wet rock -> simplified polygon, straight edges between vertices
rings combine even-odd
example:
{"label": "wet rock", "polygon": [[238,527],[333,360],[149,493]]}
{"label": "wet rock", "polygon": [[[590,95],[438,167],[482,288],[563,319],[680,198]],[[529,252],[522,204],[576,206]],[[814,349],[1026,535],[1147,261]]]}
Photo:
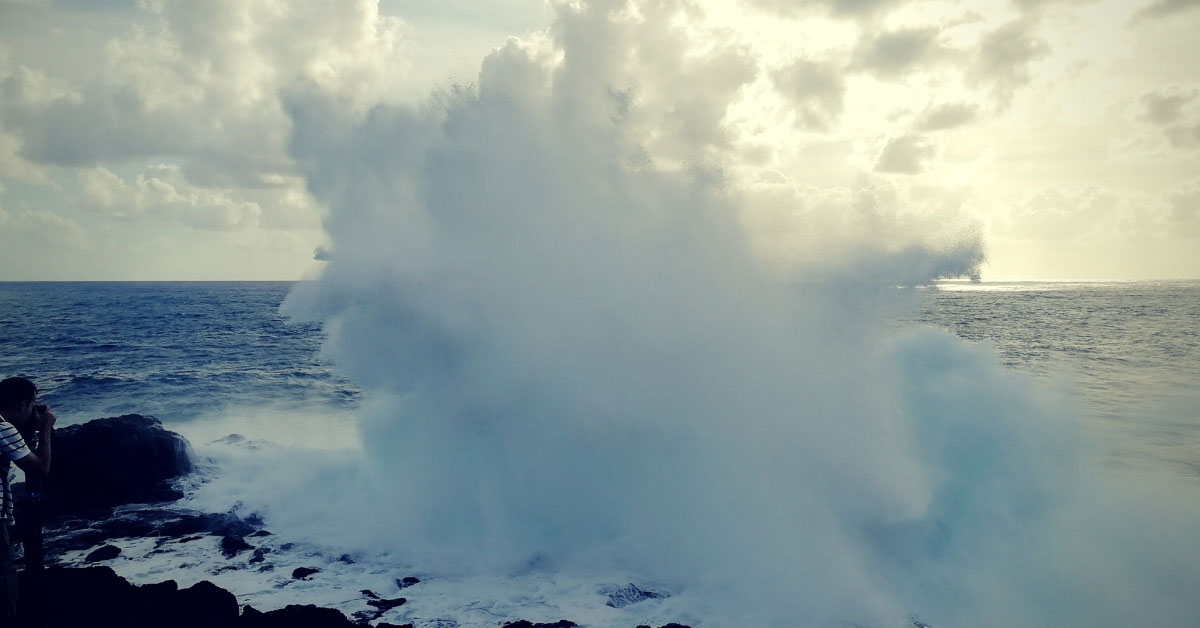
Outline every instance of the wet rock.
{"label": "wet rock", "polygon": [[220,542],[220,549],[223,555],[227,558],[232,558],[241,552],[256,549],[246,542],[242,537],[234,535],[224,535]]}
{"label": "wet rock", "polygon": [[251,564],[255,564],[264,562],[265,558],[265,550],[261,548],[256,548],[248,562]]}
{"label": "wet rock", "polygon": [[320,569],[308,567],[298,567],[292,571],[292,578],[299,580],[306,580],[312,575],[320,572]]}
{"label": "wet rock", "polygon": [[205,580],[181,591],[173,581],[137,587],[118,576],[108,567],[67,568],[51,567],[38,573],[23,572],[20,579],[22,603],[16,625],[46,628],[76,628],[80,626],[120,626],[124,628],[157,628],[167,625],[177,628],[211,628],[232,627],[238,619],[238,607],[233,594]]}
{"label": "wet rock", "polygon": [[517,621],[504,624],[504,628],[574,628],[578,625],[573,622],[565,620],[561,620],[553,623],[534,623],[524,620]]}
{"label": "wet rock", "polygon": [[381,612],[386,612],[386,611],[403,605],[407,602],[406,598],[400,597],[399,598],[385,599],[371,599],[367,601],[367,604],[377,609]]}
{"label": "wet rock", "polygon": [[650,599],[660,599],[670,597],[666,594],[645,590],[632,583],[626,585],[602,591],[608,598],[606,605],[615,608],[621,608]]}
{"label": "wet rock", "polygon": [[112,559],[121,554],[121,549],[113,545],[105,545],[87,554],[84,561],[88,563],[93,563]]}
{"label": "wet rock", "polygon": [[201,533],[222,536],[231,535],[242,537],[252,534],[256,530],[254,526],[232,513],[219,514],[215,513],[180,514],[173,512],[168,514],[169,520],[163,521],[159,526],[159,534],[171,537],[192,535]]}
{"label": "wet rock", "polygon": [[234,594],[208,581],[201,581],[192,586],[178,591],[173,597],[173,609],[171,618],[177,625],[181,624],[197,626],[231,626],[239,617],[239,606]]}
{"label": "wet rock", "polygon": [[402,579],[396,579],[395,581],[399,589],[404,589],[419,583],[421,582],[418,578],[409,576],[411,577],[405,577]]}
{"label": "wet rock", "polygon": [[358,628],[345,615],[335,609],[318,607],[314,605],[290,605],[284,608],[263,613],[248,617],[243,614],[243,621],[238,625],[247,628]]}
{"label": "wet rock", "polygon": [[62,428],[56,431],[54,439],[54,472],[47,477],[45,485],[47,514],[77,513],[129,503],[147,503],[176,500],[183,495],[171,486],[171,481],[192,470],[187,443],[180,435],[163,429],[160,421],[153,417],[133,414],[101,419]]}

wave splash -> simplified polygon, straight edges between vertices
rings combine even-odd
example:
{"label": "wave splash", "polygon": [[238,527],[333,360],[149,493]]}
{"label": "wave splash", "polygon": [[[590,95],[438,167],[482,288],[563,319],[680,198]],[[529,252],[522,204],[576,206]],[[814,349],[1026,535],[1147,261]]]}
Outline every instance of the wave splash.
{"label": "wave splash", "polygon": [[[298,89],[286,99],[295,124],[293,147],[315,196],[329,206],[327,265],[318,280],[300,285],[285,305],[291,315],[323,321],[330,336],[324,350],[366,393],[360,421],[364,456],[303,474],[307,481],[263,487],[272,525],[310,531],[448,571],[490,573],[555,570],[632,572],[699,600],[714,591],[750,625],[890,625],[914,612],[935,625],[1109,624],[1147,612],[1133,603],[1114,609],[1101,591],[1130,583],[1096,574],[1128,560],[1095,549],[1126,541],[1120,526],[1084,525],[1100,512],[1068,411],[1001,367],[993,352],[931,329],[891,331],[887,316],[909,296],[889,286],[976,274],[983,253],[977,237],[923,233],[905,241],[869,242],[848,232],[827,233],[826,255],[786,267],[766,263],[744,219],[753,198],[721,162],[719,141],[679,149],[668,159],[650,142],[634,92],[614,88],[638,61],[618,53],[624,45],[662,35],[653,19],[634,20],[599,3],[560,5],[558,21],[541,43],[511,41],[484,61],[477,86],[444,89],[420,107],[380,106],[361,114],[343,111],[334,97]],[[1197,617],[1195,604],[1161,594],[1152,614],[1167,621]],[[317,515],[342,512],[335,525]]]}

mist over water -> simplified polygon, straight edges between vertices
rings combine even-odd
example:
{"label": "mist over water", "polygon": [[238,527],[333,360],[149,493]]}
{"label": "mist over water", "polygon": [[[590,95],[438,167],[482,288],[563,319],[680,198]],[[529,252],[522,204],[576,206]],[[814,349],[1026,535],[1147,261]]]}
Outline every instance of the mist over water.
{"label": "mist over water", "polygon": [[[622,21],[594,3],[562,7],[550,39],[537,45],[511,41],[484,61],[477,85],[443,89],[418,108],[381,105],[365,112],[348,111],[319,92],[297,89],[287,100],[295,124],[292,148],[316,197],[327,205],[328,263],[320,277],[295,289],[284,308],[294,316],[325,322],[327,357],[365,391],[360,423],[363,459],[302,460],[305,481],[282,482],[293,467],[264,470],[263,496],[274,525],[309,531],[449,573],[628,572],[700,601],[719,593],[726,613],[751,625],[896,625],[914,613],[934,625],[1189,625],[1200,611],[1184,592],[1197,583],[1197,567],[1176,557],[1196,555],[1195,508],[1142,490],[1136,500],[1097,482],[1067,401],[1005,370],[993,350],[926,327],[897,330],[888,321],[914,297],[895,287],[976,274],[983,254],[977,237],[896,229],[896,240],[869,240],[838,230],[815,234],[827,255],[774,263],[745,221],[754,199],[721,162],[720,142],[654,149],[621,77],[635,60],[619,52],[660,32],[654,19]],[[321,512],[341,512],[335,526]]]}

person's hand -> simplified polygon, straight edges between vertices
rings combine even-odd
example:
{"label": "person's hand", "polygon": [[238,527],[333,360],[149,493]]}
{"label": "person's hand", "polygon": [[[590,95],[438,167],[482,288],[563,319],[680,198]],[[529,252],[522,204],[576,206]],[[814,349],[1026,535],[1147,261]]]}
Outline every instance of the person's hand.
{"label": "person's hand", "polygon": [[41,424],[39,429],[42,431],[48,431],[52,428],[56,421],[56,418],[53,412],[47,407],[39,413],[39,417]]}

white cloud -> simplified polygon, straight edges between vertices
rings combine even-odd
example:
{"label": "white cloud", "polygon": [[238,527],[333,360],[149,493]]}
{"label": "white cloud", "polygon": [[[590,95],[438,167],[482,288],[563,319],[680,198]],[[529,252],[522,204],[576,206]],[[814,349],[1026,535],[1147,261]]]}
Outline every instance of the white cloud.
{"label": "white cloud", "polygon": [[837,125],[843,112],[846,87],[843,69],[834,63],[797,58],[791,65],[772,74],[773,83],[795,108],[798,123],[805,128],[821,131],[831,130]]}
{"label": "white cloud", "polygon": [[[1094,186],[1080,187],[1043,187],[1023,195],[1005,215],[999,216],[993,225],[994,233],[1002,237],[1053,242],[1081,241],[1114,244],[1131,241],[1163,240],[1174,236],[1168,226],[1167,196],[1155,196],[1134,190]],[[1186,195],[1180,192],[1178,197],[1186,202]]]}
{"label": "white cloud", "polygon": [[841,16],[856,17],[868,16],[877,12],[882,12],[890,8],[903,5],[908,0],[744,0],[748,4],[786,16],[793,16],[812,9],[824,9]]}
{"label": "white cloud", "polygon": [[[48,248],[58,250],[73,250],[85,247],[88,242],[86,231],[75,221],[47,210],[27,210],[10,214],[4,225],[6,237],[21,241],[26,248],[32,246],[35,251],[40,248]],[[31,266],[41,262],[34,257],[26,261]]]}
{"label": "white cloud", "polygon": [[1168,197],[1169,215],[1168,228],[1171,235],[1192,238],[1200,238],[1200,181],[1194,181],[1171,192]]}
{"label": "white cloud", "polygon": [[883,77],[896,77],[905,73],[921,69],[928,64],[953,54],[952,50],[941,44],[940,39],[941,28],[934,26],[927,26],[886,31],[862,39],[855,54],[854,67],[871,72]]}
{"label": "white cloud", "polygon": [[196,187],[187,182],[176,165],[157,165],[139,174],[129,185],[117,175],[102,167],[81,170],[78,179],[80,192],[79,203],[113,217],[128,218],[141,215],[176,220],[196,228],[224,231],[256,226],[263,212],[257,202],[240,198],[236,190],[223,190]]}
{"label": "white cloud", "polygon": [[375,3],[368,0],[294,4],[263,0],[200,5],[172,0],[145,3],[146,10],[127,33],[109,38],[103,52],[106,70],[70,92],[37,69],[21,68],[6,80],[0,115],[7,132],[20,138],[20,155],[31,162],[72,166],[147,159],[175,154],[189,171],[202,172],[217,185],[233,181],[252,186],[255,179],[290,172],[285,145],[289,124],[277,98],[282,87],[307,81],[345,97],[347,106],[361,107],[393,94],[404,71],[403,23],[397,18],[379,15]]}
{"label": "white cloud", "polygon": [[1155,0],[1134,14],[1133,19],[1137,21],[1165,18],[1190,10],[1200,7],[1200,0]]}
{"label": "white cloud", "polygon": [[1032,81],[1032,63],[1052,53],[1049,44],[1037,34],[1039,22],[1031,18],[1022,18],[1007,23],[986,33],[980,42],[973,64],[968,70],[968,76],[971,81],[989,88],[999,108],[1004,109],[1009,106],[1017,90]]}
{"label": "white cloud", "polygon": [[916,124],[917,131],[935,131],[953,129],[969,124],[979,118],[980,112],[977,104],[966,102],[954,102],[937,105],[932,105],[923,110],[918,117]]}
{"label": "white cloud", "polygon": [[917,174],[923,171],[926,162],[936,157],[938,150],[937,143],[929,138],[919,135],[906,135],[890,138],[881,151],[875,165],[875,171],[900,174]]}
{"label": "white cloud", "polygon": [[1158,129],[1169,146],[1176,149],[1200,149],[1200,87],[1195,84],[1177,84],[1157,88],[1142,94],[1138,99],[1139,110],[1138,117],[1144,122]]}

